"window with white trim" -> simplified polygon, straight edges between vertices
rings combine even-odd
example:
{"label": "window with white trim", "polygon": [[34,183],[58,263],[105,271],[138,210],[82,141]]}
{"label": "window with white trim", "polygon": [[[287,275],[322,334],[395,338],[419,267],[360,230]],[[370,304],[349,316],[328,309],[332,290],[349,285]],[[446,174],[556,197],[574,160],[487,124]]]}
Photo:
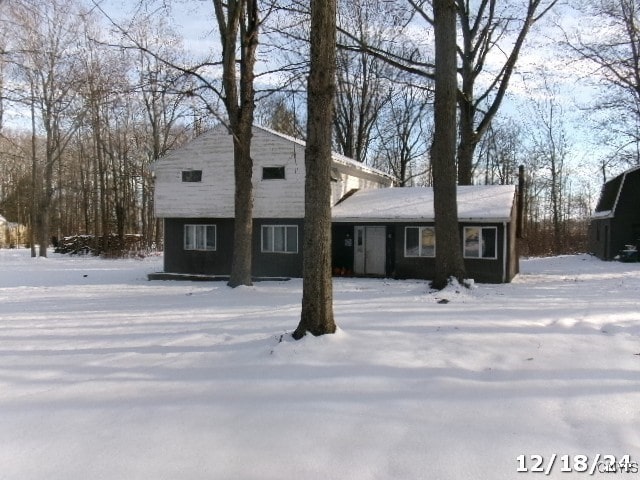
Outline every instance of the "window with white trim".
{"label": "window with white trim", "polygon": [[464,227],[464,258],[497,259],[497,227]]}
{"label": "window with white trim", "polygon": [[206,225],[186,224],[184,227],[184,250],[191,250],[212,251],[216,250],[216,225]]}
{"label": "window with white trim", "polygon": [[261,251],[264,253],[298,253],[298,227],[295,225],[263,225],[261,232]]}
{"label": "window with white trim", "polygon": [[404,257],[435,257],[435,227],[405,227],[405,234]]}

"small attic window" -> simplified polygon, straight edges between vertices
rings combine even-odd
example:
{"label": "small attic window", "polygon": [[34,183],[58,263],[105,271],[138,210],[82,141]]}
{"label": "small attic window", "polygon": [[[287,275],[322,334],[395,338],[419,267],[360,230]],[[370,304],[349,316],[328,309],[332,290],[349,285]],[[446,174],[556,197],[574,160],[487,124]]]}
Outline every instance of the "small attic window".
{"label": "small attic window", "polygon": [[201,182],[202,180],[202,170],[184,170],[186,171],[182,171],[182,182]]}
{"label": "small attic window", "polygon": [[285,166],[272,166],[268,167],[262,167],[262,180],[272,180],[285,179]]}

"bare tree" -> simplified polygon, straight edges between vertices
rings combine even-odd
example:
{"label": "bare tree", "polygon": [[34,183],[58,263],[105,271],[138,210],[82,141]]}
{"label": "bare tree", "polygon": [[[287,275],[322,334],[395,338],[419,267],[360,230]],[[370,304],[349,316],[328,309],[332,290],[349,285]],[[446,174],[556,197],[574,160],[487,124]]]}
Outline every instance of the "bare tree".
{"label": "bare tree", "polygon": [[537,159],[538,168],[542,174],[544,190],[547,195],[553,235],[552,253],[557,254],[564,251],[563,239],[564,235],[566,200],[566,170],[565,163],[568,153],[568,143],[564,121],[564,115],[562,106],[558,100],[558,93],[555,87],[547,78],[545,74],[541,73],[545,85],[543,98],[537,101],[533,107],[535,122],[531,132],[532,149],[530,156]]}
{"label": "bare tree", "polygon": [[[457,154],[458,164],[458,182],[462,185],[469,185],[473,183],[475,150],[500,108],[506,93],[521,51],[532,26],[553,8],[558,0],[527,0],[521,13],[515,2],[507,3],[496,0],[483,0],[473,3],[469,0],[456,0],[462,35],[462,43],[459,47],[462,84],[458,98],[460,137]],[[489,70],[490,61],[489,56],[499,52],[504,59],[494,71]],[[489,74],[482,87],[478,90],[480,78]],[[512,44],[509,38],[516,34]]]}
{"label": "bare tree", "polygon": [[508,185],[517,183],[518,177],[518,169],[521,162],[523,134],[519,125],[512,120],[500,121],[496,118],[489,128],[479,144],[477,152],[478,165],[482,166],[483,172],[477,172],[483,174],[485,184],[489,185],[494,184]]}
{"label": "bare tree", "polygon": [[416,87],[409,84],[401,84],[395,86],[390,100],[377,119],[375,129],[377,140],[374,145],[374,159],[371,165],[389,173],[395,177],[397,186],[410,186],[417,183],[423,185],[430,184],[430,167],[428,159],[429,146],[432,140],[432,127],[429,121],[432,105],[432,91]]}
{"label": "bare tree", "polygon": [[[6,39],[2,38],[0,41],[0,132],[1,134],[4,124],[4,119],[5,97],[5,77],[6,65],[7,63],[5,58],[6,56]],[[0,1],[1,6],[1,0]]]}
{"label": "bare tree", "polygon": [[452,277],[462,281],[465,275],[458,224],[456,177],[456,105],[457,83],[456,44],[456,14],[454,0],[433,0],[433,15],[435,34],[435,63],[434,138],[431,151],[433,173],[434,205],[436,236],[436,273],[431,287],[438,289],[444,288]]}
{"label": "bare tree", "polygon": [[[459,112],[459,141],[457,149],[458,179],[459,184],[469,184],[473,182],[475,149],[500,108],[523,46],[532,26],[548,13],[559,0],[527,0],[523,8],[521,3],[495,0],[454,0],[461,34],[457,52],[460,62],[461,83],[457,97]],[[415,42],[411,49],[405,43],[402,49],[391,50],[385,41],[379,46],[360,41],[354,32],[347,32],[350,39],[359,49],[401,70],[430,81],[434,79],[434,67],[424,46]],[[431,12],[434,0],[407,0],[411,11],[399,17],[413,16],[413,21],[403,23],[414,31],[419,24],[414,17],[421,19],[425,28],[434,28],[434,19]]]}
{"label": "bare tree", "polygon": [[295,109],[295,104],[285,93],[276,93],[263,99],[256,107],[256,117],[261,124],[266,127],[289,136],[296,138],[304,138],[304,129],[299,119]]}
{"label": "bare tree", "polygon": [[565,44],[580,60],[585,61],[593,69],[589,73],[589,78],[601,87],[602,95],[598,95],[593,105],[589,109],[591,118],[596,117],[598,121],[595,127],[600,137],[609,132],[613,134],[605,140],[610,142],[613,152],[611,158],[605,159],[602,168],[605,182],[609,166],[617,164],[621,158],[625,164],[640,164],[640,9],[637,0],[615,0],[601,1],[589,0],[575,3],[584,19],[581,27],[587,26],[565,34]]}
{"label": "bare tree", "polygon": [[[184,56],[181,40],[166,23],[164,19],[159,19],[153,23],[145,22],[138,26],[138,30],[132,33],[145,48],[136,52],[136,69],[140,79],[134,91],[140,92],[145,119],[141,120],[142,128],[135,130],[142,130],[136,137],[142,152],[139,160],[134,167],[134,177],[141,191],[141,232],[148,246],[160,244],[161,222],[154,218],[153,197],[153,182],[149,166],[177,144],[181,138],[177,133],[178,122],[186,116],[188,108],[187,104],[188,92],[192,85],[192,79],[181,77],[176,79],[174,70],[169,67],[166,62],[159,60],[158,55],[175,64]],[[148,54],[152,49],[156,54]]]}
{"label": "bare tree", "polygon": [[336,329],[333,313],[333,302],[331,256],[331,127],[335,89],[336,51],[336,0],[311,0],[310,59],[310,69],[308,81],[307,141],[305,151],[305,217],[303,247],[303,291],[301,317],[299,324],[292,337],[299,340],[309,332],[315,336],[334,333]]}
{"label": "bare tree", "polygon": [[[348,48],[340,48],[337,53],[337,86],[335,102],[334,127],[335,139],[339,152],[362,163],[367,159],[376,121],[382,109],[390,100],[390,78],[394,72],[387,64],[363,51],[354,51]],[[393,18],[383,4],[376,0],[352,0],[340,3],[339,12],[340,31],[349,31],[357,37],[358,43],[379,46],[384,42],[384,29],[393,25]],[[348,44],[349,40],[344,34],[337,42],[342,45]]]}
{"label": "bare tree", "polygon": [[77,107],[77,90],[76,75],[78,64],[76,37],[79,16],[74,15],[75,4],[67,0],[55,0],[45,3],[22,0],[12,3],[10,9],[20,44],[20,48],[14,51],[14,63],[22,74],[22,78],[30,87],[33,127],[39,122],[44,134],[44,155],[41,163],[35,155],[36,142],[34,138],[33,169],[34,188],[39,191],[34,197],[31,226],[36,232],[39,245],[38,256],[47,256],[50,233],[50,224],[55,191],[54,176],[68,144],[85,113]]}
{"label": "bare tree", "polygon": [[[252,284],[251,272],[252,264],[252,241],[253,235],[252,220],[253,204],[251,142],[254,113],[255,90],[254,86],[256,55],[258,45],[259,21],[257,0],[213,0],[222,50],[222,77],[223,91],[222,98],[229,118],[229,133],[233,136],[235,188],[234,245],[232,256],[231,275],[228,284],[232,287]],[[240,59],[236,58],[239,49]]]}

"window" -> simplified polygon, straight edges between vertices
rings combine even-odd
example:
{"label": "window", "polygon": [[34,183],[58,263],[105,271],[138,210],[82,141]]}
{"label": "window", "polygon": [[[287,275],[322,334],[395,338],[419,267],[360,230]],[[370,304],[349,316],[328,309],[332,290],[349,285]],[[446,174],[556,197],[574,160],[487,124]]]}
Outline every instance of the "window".
{"label": "window", "polygon": [[270,180],[285,179],[285,166],[273,166],[271,167],[263,167],[262,172],[262,180]]}
{"label": "window", "polygon": [[184,226],[184,250],[191,250],[216,251],[216,225],[192,225],[188,224]]}
{"label": "window", "polygon": [[470,258],[497,259],[497,227],[464,227],[464,258]]}
{"label": "window", "polygon": [[298,226],[282,225],[262,225],[262,242],[261,251],[265,253],[298,253]]}
{"label": "window", "polygon": [[405,227],[405,257],[435,257],[435,227]]}
{"label": "window", "polygon": [[202,180],[202,170],[184,170],[186,171],[182,171],[182,182],[201,182]]}

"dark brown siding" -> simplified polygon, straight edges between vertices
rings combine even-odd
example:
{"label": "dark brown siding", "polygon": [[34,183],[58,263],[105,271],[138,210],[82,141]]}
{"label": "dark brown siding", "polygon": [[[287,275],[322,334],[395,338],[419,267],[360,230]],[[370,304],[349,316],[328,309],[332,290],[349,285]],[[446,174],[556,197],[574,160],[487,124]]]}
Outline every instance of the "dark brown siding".
{"label": "dark brown siding", "polygon": [[[507,224],[509,238],[506,250],[504,243],[504,223],[490,224],[468,223],[460,224],[460,238],[462,238],[464,226],[488,226],[497,228],[497,259],[464,259],[467,277],[481,283],[501,283],[505,280],[510,281],[517,272],[519,265],[517,255],[515,239],[515,221]],[[387,224],[387,273],[390,277],[400,279],[432,279],[435,273],[435,257],[404,257],[405,227],[410,226],[433,226],[433,223],[423,222],[408,222]],[[353,272],[353,247],[344,246],[348,235],[353,238],[354,227],[363,223],[334,223],[333,230],[334,241],[333,250],[333,262],[334,268],[344,268]],[[505,250],[513,257],[507,259],[507,278],[503,280],[503,257]]]}
{"label": "dark brown siding", "polygon": [[[302,277],[302,253],[303,223],[303,219],[254,219],[253,230],[253,275],[256,277]],[[269,253],[261,251],[261,237],[263,225],[294,225],[298,227],[298,253]]]}
{"label": "dark brown siding", "polygon": [[[164,271],[168,273],[182,273],[216,275],[229,275],[231,266],[231,251],[233,243],[233,219],[171,218],[164,221]],[[184,251],[184,228],[185,224],[207,224],[216,225],[216,251]]]}
{"label": "dark brown siding", "polygon": [[463,231],[464,226],[471,227],[479,226],[486,227],[497,227],[497,259],[472,259],[464,258],[467,278],[472,279],[477,282],[484,283],[503,283],[503,270],[504,266],[503,262],[505,251],[508,255],[509,249],[505,248],[504,239],[504,224],[469,223],[461,224],[460,234],[462,239]]}
{"label": "dark brown siding", "polygon": [[[233,245],[233,219],[181,219],[165,219],[165,236],[164,271],[168,273],[180,273],[214,275],[226,276],[230,274]],[[299,219],[254,219],[252,249],[253,260],[252,273],[254,277],[300,277],[302,273],[302,229],[303,221]],[[261,248],[261,225],[298,225],[298,253],[262,253]],[[217,245],[216,251],[185,251],[183,246],[184,228],[185,224],[207,224],[216,225],[217,235],[216,241]]]}
{"label": "dark brown siding", "polygon": [[[233,246],[233,219],[165,219],[165,272],[216,275],[229,275],[231,266],[231,253]],[[253,276],[258,277],[300,277],[302,273],[302,249],[303,219],[254,219],[253,258]],[[387,275],[392,278],[405,279],[432,279],[435,272],[435,258],[404,257],[405,226],[432,226],[434,223],[414,222],[403,223],[387,224]],[[504,224],[469,224],[460,224],[461,239],[464,226],[497,226],[498,259],[494,260],[482,259],[465,259],[467,277],[483,283],[499,283],[503,281]],[[261,225],[298,225],[298,253],[267,253],[261,251]],[[333,223],[333,259],[334,275],[353,274],[353,237],[355,224],[345,224]],[[183,247],[184,224],[214,224],[217,229],[217,248],[215,252],[185,251]],[[510,281],[517,272],[518,266],[514,233],[515,225],[513,221],[508,225],[509,235],[507,250],[511,256],[507,262],[507,276],[506,281]]]}
{"label": "dark brown siding", "polygon": [[594,219],[590,222],[588,235],[589,247],[590,252],[602,260],[611,260],[613,257],[610,252],[610,231],[611,219]]}
{"label": "dark brown siding", "polygon": [[395,260],[394,277],[401,279],[411,278],[420,279],[432,279],[435,274],[435,258],[427,257],[405,257],[404,251],[405,235],[405,227],[410,226],[433,226],[433,223],[417,223],[395,224],[393,228],[395,233]]}

